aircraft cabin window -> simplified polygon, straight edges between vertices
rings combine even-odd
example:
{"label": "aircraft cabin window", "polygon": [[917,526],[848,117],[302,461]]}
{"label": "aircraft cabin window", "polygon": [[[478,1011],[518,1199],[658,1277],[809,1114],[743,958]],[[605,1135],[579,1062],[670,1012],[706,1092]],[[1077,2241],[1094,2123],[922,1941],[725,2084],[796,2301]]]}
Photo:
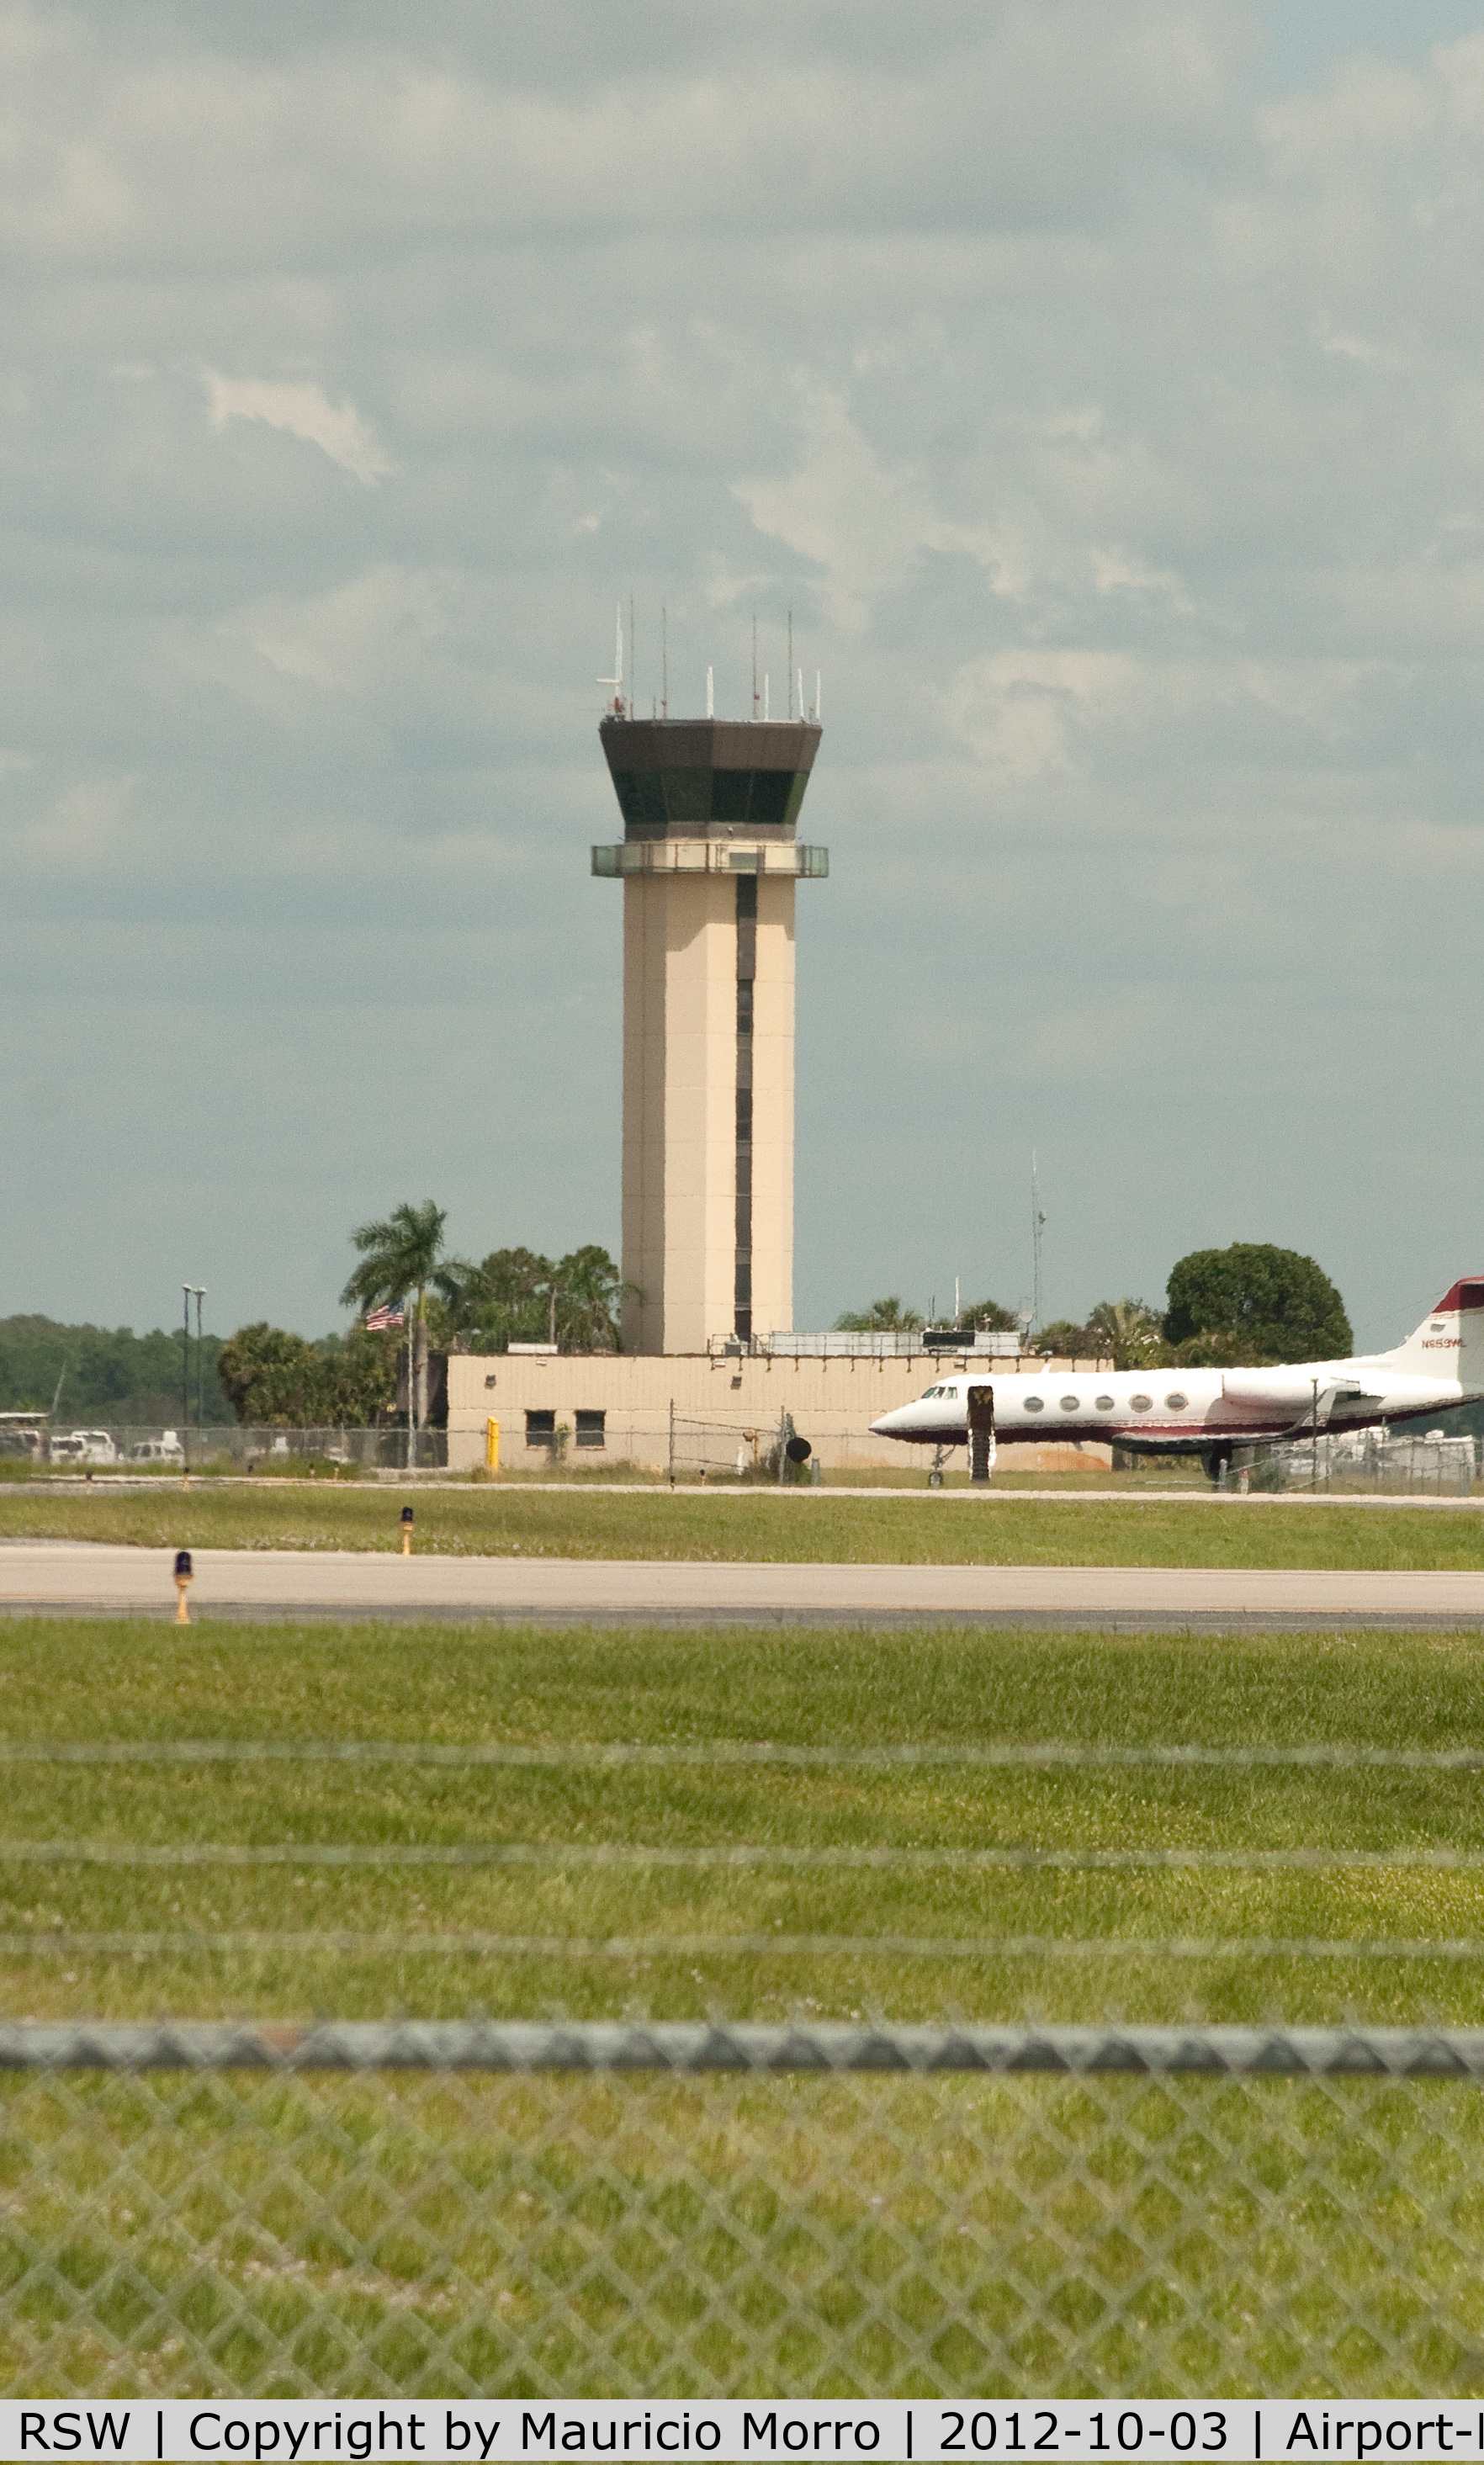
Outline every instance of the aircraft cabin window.
{"label": "aircraft cabin window", "polygon": [[1167,1394],[1164,1400],[1167,1409],[1174,1410],[1180,1410],[1187,1408],[1188,1400],[1185,1394],[1177,1390]]}
{"label": "aircraft cabin window", "polygon": [[1074,1395],[1064,1395],[1059,1399],[1060,1409],[1064,1411],[1073,1411],[1078,1409],[1079,1399]]}
{"label": "aircraft cabin window", "polygon": [[1096,1407],[1098,1410],[1110,1410],[1115,1409],[1115,1398],[1110,1395],[1100,1395],[1095,1399]]}
{"label": "aircraft cabin window", "polygon": [[1025,1398],[1025,1410],[1029,1412],[1040,1412],[1044,1408],[1044,1398],[1038,1395],[1030,1395]]}
{"label": "aircraft cabin window", "polygon": [[1130,1400],[1132,1408],[1135,1411],[1144,1412],[1152,1409],[1153,1399],[1147,1395],[1134,1395]]}

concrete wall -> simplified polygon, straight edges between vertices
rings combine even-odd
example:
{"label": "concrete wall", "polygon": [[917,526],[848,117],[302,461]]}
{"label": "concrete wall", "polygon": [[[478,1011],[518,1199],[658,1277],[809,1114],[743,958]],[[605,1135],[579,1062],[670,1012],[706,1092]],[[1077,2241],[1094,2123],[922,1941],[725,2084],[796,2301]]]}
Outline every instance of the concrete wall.
{"label": "concrete wall", "polygon": [[[870,1436],[870,1421],[921,1394],[950,1366],[926,1356],[896,1361],[711,1359],[704,1354],[655,1359],[625,1355],[483,1356],[454,1354],[448,1361],[449,1467],[467,1470],[484,1461],[486,1417],[499,1421],[502,1461],[509,1467],[541,1467],[544,1451],[526,1446],[525,1411],[551,1410],[574,1432],[565,1455],[568,1464],[626,1461],[659,1469],[668,1463],[672,1402],[691,1452],[720,1466],[735,1462],[737,1448],[767,1450],[786,1411],[831,1472],[888,1465],[903,1471],[928,1464],[932,1451]],[[1008,1450],[1001,1462],[1025,1470],[1107,1468],[1110,1448],[1045,1445]],[[574,1443],[577,1410],[602,1410],[606,1416],[603,1450],[578,1451]],[[1002,1362],[984,1374],[995,1384],[1050,1368],[1093,1371],[1105,1364],[1036,1364],[1033,1372]]]}
{"label": "concrete wall", "polygon": [[[623,1321],[626,1351],[639,1355],[698,1354],[735,1322],[738,881],[731,874],[632,875],[624,882],[624,1032],[622,1274],[640,1296],[626,1300]],[[752,1323],[759,1328],[788,1329],[792,1321],[794,963],[794,881],[765,875],[759,877],[753,1042]]]}
{"label": "concrete wall", "polygon": [[[758,882],[753,1070],[752,1325],[756,1331],[787,1331],[792,1329],[795,957],[795,880],[763,876]],[[706,1330],[702,1343],[732,1326],[731,1313]]]}

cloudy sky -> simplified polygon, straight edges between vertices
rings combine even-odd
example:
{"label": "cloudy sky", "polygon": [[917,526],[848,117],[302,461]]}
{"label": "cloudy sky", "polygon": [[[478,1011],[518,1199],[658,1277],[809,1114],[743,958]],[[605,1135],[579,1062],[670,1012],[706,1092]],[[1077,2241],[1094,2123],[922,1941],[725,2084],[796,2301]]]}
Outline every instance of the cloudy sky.
{"label": "cloudy sky", "polygon": [[157,1324],[190,1278],[221,1331],[264,1314],[314,1333],[338,1321],[348,1226],[405,1198],[437,1197],[459,1248],[618,1242],[620,895],[587,877],[587,845],[618,831],[595,733],[616,598],[635,598],[639,697],[657,691],[660,604],[669,606],[671,706],[745,713],[753,612],[778,703],[790,606],[800,662],[823,673],[826,735],[805,816],[833,873],[800,889],[796,1324],[873,1297],[1029,1292],[1029,1157],[1041,1158],[1049,1313],[1162,1288],[1183,1251],[1242,1237],[1311,1251],[1340,1284],[1362,1342],[1394,1341],[1459,1272],[1484,1267],[1484,0],[810,0],[499,9],[489,0],[103,0],[0,8],[3,999],[4,1311]]}

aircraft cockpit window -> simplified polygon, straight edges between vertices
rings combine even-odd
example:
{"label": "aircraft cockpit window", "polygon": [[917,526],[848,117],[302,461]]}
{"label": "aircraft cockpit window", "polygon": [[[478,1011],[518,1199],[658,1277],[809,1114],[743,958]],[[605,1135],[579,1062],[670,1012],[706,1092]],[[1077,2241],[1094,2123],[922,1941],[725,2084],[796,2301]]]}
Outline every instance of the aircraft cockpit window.
{"label": "aircraft cockpit window", "polygon": [[1102,1410],[1110,1410],[1115,1409],[1115,1399],[1112,1395],[1104,1394],[1095,1398],[1096,1409]]}
{"label": "aircraft cockpit window", "polygon": [[1152,1409],[1153,1399],[1147,1395],[1133,1395],[1130,1400],[1133,1410],[1141,1412],[1145,1412]]}
{"label": "aircraft cockpit window", "polygon": [[1029,1412],[1040,1412],[1044,1408],[1044,1398],[1038,1395],[1028,1395],[1025,1399],[1025,1410]]}
{"label": "aircraft cockpit window", "polygon": [[1064,1394],[1059,1398],[1060,1408],[1065,1412],[1074,1411],[1078,1409],[1079,1401],[1078,1396]]}

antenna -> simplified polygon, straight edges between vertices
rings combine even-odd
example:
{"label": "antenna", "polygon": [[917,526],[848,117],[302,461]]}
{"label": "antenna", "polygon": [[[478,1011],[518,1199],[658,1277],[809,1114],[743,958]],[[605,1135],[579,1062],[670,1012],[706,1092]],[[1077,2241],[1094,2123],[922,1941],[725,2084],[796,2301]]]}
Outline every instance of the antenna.
{"label": "antenna", "polygon": [[712,666],[708,665],[707,672],[707,719],[713,719],[715,715],[714,699],[714,671]]}
{"label": "antenna", "polygon": [[636,630],[634,616],[634,598],[631,590],[630,599],[630,629],[629,643],[631,677],[630,706],[633,709],[637,678],[636,645]]}
{"label": "antenna", "polygon": [[621,601],[615,610],[615,647],[614,675],[609,678],[598,678],[599,683],[612,688],[614,697],[611,710],[614,716],[622,718],[626,712],[622,690],[623,684],[623,641]]}
{"label": "antenna", "polygon": [[797,672],[798,713],[801,722],[805,717],[805,710],[802,665]]}
{"label": "antenna", "polygon": [[757,659],[757,620],[755,612],[752,619],[752,721],[757,723],[759,703]]}
{"label": "antenna", "polygon": [[668,719],[668,629],[666,609],[662,604],[662,672],[661,717]]}
{"label": "antenna", "polygon": [[[787,623],[787,676],[788,716],[790,722],[793,717],[794,662],[793,654],[791,606],[788,611]],[[800,716],[802,719],[802,692],[800,701]]]}
{"label": "antenna", "polygon": [[1031,1203],[1033,1267],[1032,1323],[1038,1331],[1042,1323],[1043,1308],[1042,1263],[1043,1230],[1048,1218],[1041,1209],[1036,1153],[1033,1149],[1031,1160]]}

